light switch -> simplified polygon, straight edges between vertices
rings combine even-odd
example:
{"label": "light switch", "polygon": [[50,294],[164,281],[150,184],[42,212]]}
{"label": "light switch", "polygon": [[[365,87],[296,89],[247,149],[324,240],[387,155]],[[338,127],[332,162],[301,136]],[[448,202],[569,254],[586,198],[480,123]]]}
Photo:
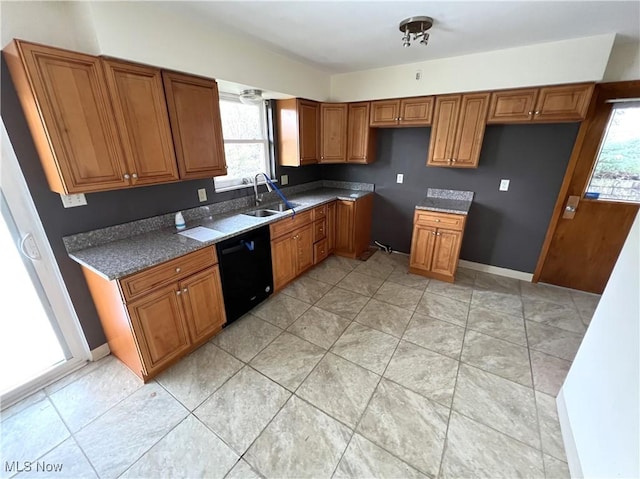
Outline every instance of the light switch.
{"label": "light switch", "polygon": [[66,195],[60,194],[61,198],[64,208],[68,208],[80,206],[87,205],[86,198],[84,194],[78,194]]}
{"label": "light switch", "polygon": [[283,185],[283,186],[288,184],[288,175],[284,174],[286,175],[281,175],[281,185]]}
{"label": "light switch", "polygon": [[499,190],[500,191],[508,191],[509,189],[510,180],[508,179],[502,179],[500,183]]}
{"label": "light switch", "polygon": [[402,184],[403,182],[403,174],[397,174],[397,180],[396,180],[398,184]]}
{"label": "light switch", "polygon": [[200,188],[202,189],[198,189],[198,193],[199,201],[202,202],[207,201],[207,193],[205,188]]}

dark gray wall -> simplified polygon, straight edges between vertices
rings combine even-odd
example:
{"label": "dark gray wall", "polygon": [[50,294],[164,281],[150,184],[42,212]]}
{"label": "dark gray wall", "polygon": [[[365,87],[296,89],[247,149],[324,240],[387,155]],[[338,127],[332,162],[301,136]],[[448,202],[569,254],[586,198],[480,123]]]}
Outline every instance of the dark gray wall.
{"label": "dark gray wall", "polygon": [[[475,197],[467,222],[461,253],[461,259],[527,272],[533,272],[577,133],[580,124],[567,124],[487,126],[478,169],[462,169],[425,167],[431,128],[379,129],[377,140],[377,161],[370,165],[327,165],[322,168],[323,179],[370,182],[375,184],[375,196],[373,213],[372,239],[391,245],[396,251],[409,252],[414,208],[424,197],[428,187],[475,191]],[[499,183],[502,178],[511,180],[509,192],[498,192]],[[396,184],[396,173],[404,173],[404,184]]]}
{"label": "dark gray wall", "polygon": [[[5,63],[2,58],[0,114],[4,123],[60,269],[63,278],[91,349],[105,343],[105,337],[79,265],[68,257],[61,237],[77,233],[213,203],[253,194],[251,188],[215,194],[212,179],[189,181],[115,191],[86,194],[87,206],[64,209],[59,195],[50,191],[23,113]],[[319,166],[300,168],[278,167],[276,173],[278,177],[282,174],[289,174],[289,186],[321,179]],[[196,190],[200,188],[206,188],[209,201],[199,203]]]}

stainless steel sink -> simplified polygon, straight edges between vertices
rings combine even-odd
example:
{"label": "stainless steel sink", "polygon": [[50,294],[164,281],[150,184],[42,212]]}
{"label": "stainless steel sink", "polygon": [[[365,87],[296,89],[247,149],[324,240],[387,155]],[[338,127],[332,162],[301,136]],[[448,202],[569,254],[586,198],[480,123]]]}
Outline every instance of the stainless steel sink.
{"label": "stainless steel sink", "polygon": [[[290,208],[285,203],[281,202],[276,205],[275,206],[266,208],[267,211],[271,211],[280,212],[288,211]],[[293,203],[289,203],[289,204],[292,208],[296,208],[300,205],[299,204]]]}
{"label": "stainless steel sink", "polygon": [[244,213],[241,213],[244,215],[256,217],[266,217],[274,215],[280,213],[277,211],[263,209],[259,209],[261,210],[256,210]]}

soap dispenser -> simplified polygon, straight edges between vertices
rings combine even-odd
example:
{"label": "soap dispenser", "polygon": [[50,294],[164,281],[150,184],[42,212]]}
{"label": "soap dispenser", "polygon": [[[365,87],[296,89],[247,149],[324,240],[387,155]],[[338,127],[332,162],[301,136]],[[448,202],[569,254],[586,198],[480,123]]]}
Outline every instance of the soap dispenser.
{"label": "soap dispenser", "polygon": [[184,218],[181,211],[175,214],[175,226],[178,231],[184,230],[186,227]]}

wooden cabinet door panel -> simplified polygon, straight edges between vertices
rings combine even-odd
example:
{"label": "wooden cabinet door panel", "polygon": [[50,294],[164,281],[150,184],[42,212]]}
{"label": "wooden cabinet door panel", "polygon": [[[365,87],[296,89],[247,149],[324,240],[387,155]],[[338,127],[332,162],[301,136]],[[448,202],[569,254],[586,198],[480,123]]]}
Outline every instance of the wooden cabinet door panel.
{"label": "wooden cabinet door panel", "polygon": [[227,170],[223,140],[220,113],[218,88],[215,80],[198,77],[175,72],[163,71],[162,75],[176,156],[181,179],[189,179],[206,178],[225,175]]}
{"label": "wooden cabinet door panel", "polygon": [[414,226],[410,253],[410,268],[413,268],[425,271],[431,270],[435,238],[436,228],[420,226]]}
{"label": "wooden cabinet door panel", "polygon": [[433,123],[430,140],[427,165],[448,165],[453,156],[453,151],[456,134],[456,128],[460,111],[462,99],[462,95],[447,95],[445,96],[437,96],[435,104],[435,109],[433,117]]}
{"label": "wooden cabinet door panel", "polygon": [[433,97],[418,97],[416,98],[408,98],[402,99],[400,105],[399,124],[405,126],[431,126],[433,110]]}
{"label": "wooden cabinet door panel", "polygon": [[154,184],[179,180],[178,173],[160,70],[155,68],[114,60],[102,60],[114,109],[115,117],[129,165],[132,183],[136,185]]}
{"label": "wooden cabinet door panel", "polygon": [[304,100],[299,100],[298,104],[299,132],[300,146],[299,144],[300,154],[300,165],[317,163],[319,155],[319,134],[320,130],[319,111],[319,107],[318,103]]}
{"label": "wooden cabinet door panel", "polygon": [[381,101],[375,101],[371,102],[370,122],[369,123],[371,127],[394,126],[398,126],[398,119],[400,115],[400,100],[383,100]]}
{"label": "wooden cabinet door panel", "polygon": [[314,229],[312,224],[310,224],[296,231],[294,236],[296,243],[296,276],[307,270],[307,269],[313,265],[313,241]]}
{"label": "wooden cabinet door panel", "polygon": [[321,149],[320,158],[320,163],[335,163],[346,162],[347,156],[347,104],[336,104],[324,103],[320,105],[321,121],[321,140],[320,145]]}
{"label": "wooden cabinet door panel", "polygon": [[548,87],[541,88],[535,110],[534,121],[579,121],[585,118],[594,87],[594,84],[584,84]]}
{"label": "wooden cabinet door panel", "polygon": [[177,283],[163,288],[146,296],[142,299],[128,305],[128,309],[140,352],[143,358],[148,375],[179,356],[190,347],[187,328],[180,306]]}
{"label": "wooden cabinet door panel", "polygon": [[272,264],[274,283],[274,288],[277,292],[286,284],[296,277],[296,243],[291,235],[287,235],[271,241]]}
{"label": "wooden cabinet door panel", "polygon": [[479,159],[485,128],[490,93],[475,94],[463,95],[456,134],[455,146],[452,161],[456,167],[477,167]]}
{"label": "wooden cabinet door panel", "polygon": [[370,102],[363,102],[359,103],[352,103],[348,105],[348,149],[347,162],[354,163],[369,163],[374,160],[372,156],[375,146],[373,137],[374,133],[369,126],[370,106]]}
{"label": "wooden cabinet door panel", "polygon": [[345,253],[350,253],[354,248],[354,208],[355,202],[341,200],[337,200],[336,205],[335,239],[335,248],[336,252]]}
{"label": "wooden cabinet door panel", "polygon": [[431,264],[430,270],[434,273],[450,276],[454,275],[458,261],[460,245],[462,236],[461,232],[441,229],[437,229],[435,237],[435,242],[433,248],[433,258]]}
{"label": "wooden cabinet door panel", "polygon": [[192,342],[197,343],[209,337],[223,326],[226,320],[218,265],[194,275],[179,284],[186,318]]}
{"label": "wooden cabinet door panel", "polygon": [[503,91],[498,91],[491,94],[487,123],[512,123],[527,122],[533,119],[536,98],[539,90],[533,87],[532,89],[526,89]]}
{"label": "wooden cabinet door panel", "polygon": [[327,226],[326,230],[327,250],[327,255],[333,252],[335,248],[335,242],[336,220],[336,203],[335,201],[328,204],[327,209],[327,213],[326,222]]}
{"label": "wooden cabinet door panel", "polygon": [[20,42],[16,42],[4,51],[51,188],[58,193],[76,193],[115,189],[128,186],[129,182],[124,177],[126,165],[121,143],[115,123],[99,59],[95,57],[44,46]]}

